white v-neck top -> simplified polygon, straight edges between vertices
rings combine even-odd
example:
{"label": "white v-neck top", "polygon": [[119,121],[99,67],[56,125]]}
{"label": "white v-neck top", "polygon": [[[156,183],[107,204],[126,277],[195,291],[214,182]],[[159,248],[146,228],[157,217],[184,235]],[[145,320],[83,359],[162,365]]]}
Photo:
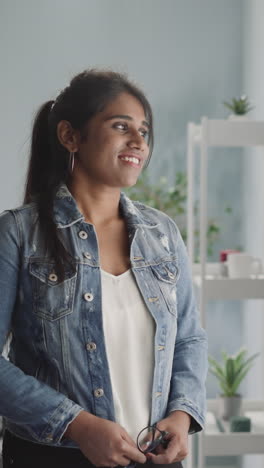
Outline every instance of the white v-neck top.
{"label": "white v-neck top", "polygon": [[102,290],[102,306],[105,341],[112,385],[116,420],[135,440],[140,430],[149,424],[150,417],[152,388],[154,365],[154,345],[155,323],[143,300],[131,270],[117,276],[101,270]]}

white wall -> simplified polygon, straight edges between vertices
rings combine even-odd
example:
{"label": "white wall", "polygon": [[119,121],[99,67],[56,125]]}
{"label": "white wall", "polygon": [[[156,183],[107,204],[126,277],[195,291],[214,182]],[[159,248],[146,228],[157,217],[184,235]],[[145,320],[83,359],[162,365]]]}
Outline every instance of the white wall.
{"label": "white wall", "polygon": [[[245,0],[244,47],[244,87],[247,93],[255,104],[255,109],[251,114],[251,118],[259,120],[264,120],[264,64],[262,58],[264,43],[264,30],[263,26],[264,10],[264,2],[261,0],[251,0],[251,2]],[[245,239],[247,250],[255,256],[259,256],[264,260],[264,172],[264,153],[263,148],[255,148],[245,152],[244,185],[244,195],[243,199],[244,205]],[[258,351],[264,348],[263,340],[264,330],[263,314],[258,315],[258,311],[264,312],[263,302],[255,301],[247,305],[250,307],[251,314],[246,314],[245,321],[245,333],[249,346],[254,348]],[[258,369],[254,378],[249,379],[248,386],[248,390],[251,396],[264,397],[264,371],[260,372],[263,368],[259,360],[255,367]]]}
{"label": "white wall", "polygon": [[[244,0],[244,67],[243,71],[244,81],[244,89],[256,106],[250,117],[264,121],[264,65],[263,61],[264,35],[263,21],[264,15],[264,0]],[[244,181],[244,198],[243,196],[245,223],[245,243],[248,251],[254,255],[260,256],[264,261],[264,150],[255,148],[245,152]],[[263,301],[248,301],[245,307],[244,324],[245,343],[251,352],[262,352],[262,356],[258,360],[250,372],[247,381],[246,395],[250,398],[257,399],[264,399],[264,308]],[[244,467],[264,468],[264,456],[245,456]]]}

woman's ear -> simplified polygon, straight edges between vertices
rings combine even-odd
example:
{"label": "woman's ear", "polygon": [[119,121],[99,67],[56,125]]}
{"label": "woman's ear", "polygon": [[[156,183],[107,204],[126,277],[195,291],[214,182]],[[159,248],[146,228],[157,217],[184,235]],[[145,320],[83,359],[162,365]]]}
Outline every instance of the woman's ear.
{"label": "woman's ear", "polygon": [[65,120],[63,120],[58,123],[57,128],[57,135],[58,139],[63,146],[70,152],[77,152],[78,150],[79,143],[80,139],[80,134],[78,130],[73,129],[71,123]]}

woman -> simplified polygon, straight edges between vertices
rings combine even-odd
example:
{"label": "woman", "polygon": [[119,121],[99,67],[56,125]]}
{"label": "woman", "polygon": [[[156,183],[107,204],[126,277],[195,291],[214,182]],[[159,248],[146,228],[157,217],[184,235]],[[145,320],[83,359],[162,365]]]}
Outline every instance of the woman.
{"label": "woman", "polygon": [[155,464],[167,464],[182,460],[187,454],[187,433],[200,430],[204,423],[206,356],[207,350],[205,334],[199,324],[192,291],[185,248],[175,223],[163,213],[128,199],[119,189],[134,185],[142,170],[149,162],[153,141],[152,115],[150,106],[144,94],[124,76],[113,72],[89,70],[76,76],[54,101],[49,101],[42,106],[34,122],[25,203],[22,207],[4,212],[0,218],[0,282],[2,290],[0,332],[2,349],[10,331],[13,335],[8,360],[1,358],[0,407],[6,426],[3,449],[4,467],[44,467],[127,466],[130,462],[145,463],[146,457],[135,444],[137,435],[143,427],[154,424],[165,433],[166,443],[147,455],[148,460]]}

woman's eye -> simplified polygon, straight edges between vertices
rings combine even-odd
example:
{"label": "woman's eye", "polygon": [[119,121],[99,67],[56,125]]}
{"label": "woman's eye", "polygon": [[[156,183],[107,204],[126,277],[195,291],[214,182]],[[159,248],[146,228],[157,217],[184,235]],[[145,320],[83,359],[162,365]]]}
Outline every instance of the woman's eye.
{"label": "woman's eye", "polygon": [[119,129],[122,130],[126,130],[127,128],[127,124],[125,123],[118,122],[114,124],[114,127]]}
{"label": "woman's eye", "polygon": [[[125,132],[129,130],[128,124],[125,122],[117,122],[113,124],[113,128],[120,130],[123,132]],[[149,131],[144,128],[142,128],[138,130],[139,134],[146,140],[147,140],[149,136]]]}
{"label": "woman's eye", "polygon": [[147,139],[149,135],[149,132],[147,130],[143,129],[142,129],[140,130],[139,131],[139,132],[144,139]]}

